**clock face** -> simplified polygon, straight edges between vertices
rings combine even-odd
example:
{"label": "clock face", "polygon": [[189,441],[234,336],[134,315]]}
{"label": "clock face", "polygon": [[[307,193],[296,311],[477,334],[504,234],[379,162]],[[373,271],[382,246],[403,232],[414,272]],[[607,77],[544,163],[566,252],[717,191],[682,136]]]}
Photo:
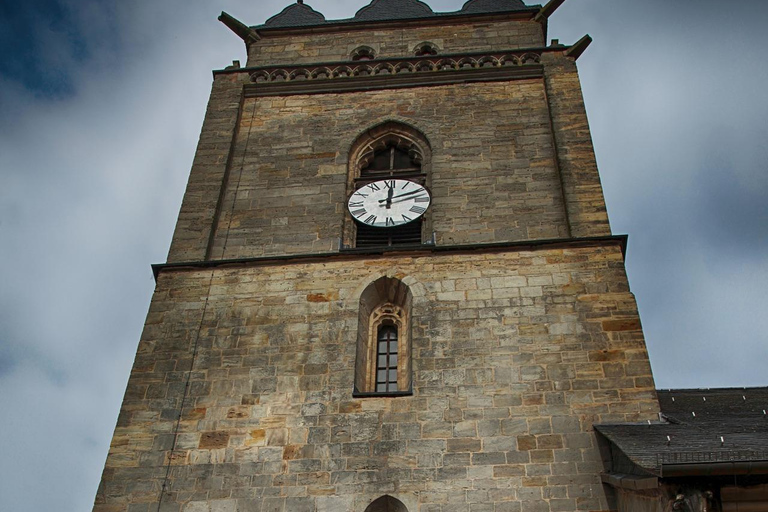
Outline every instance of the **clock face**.
{"label": "clock face", "polygon": [[379,228],[389,228],[399,226],[415,220],[425,213],[431,202],[431,197],[428,191],[423,186],[411,181],[399,179],[387,179],[373,182],[361,187],[350,196],[348,203],[348,208],[353,218],[362,223]]}

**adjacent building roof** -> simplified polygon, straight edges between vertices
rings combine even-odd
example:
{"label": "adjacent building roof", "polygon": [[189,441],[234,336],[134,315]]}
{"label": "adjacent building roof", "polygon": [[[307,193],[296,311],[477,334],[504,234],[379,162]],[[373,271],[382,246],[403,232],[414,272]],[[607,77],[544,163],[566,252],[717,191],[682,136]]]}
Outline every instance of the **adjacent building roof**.
{"label": "adjacent building roof", "polygon": [[[659,475],[665,465],[709,464],[768,460],[768,388],[681,390],[658,391],[658,396],[662,412],[661,421],[648,424],[627,424],[595,425],[595,429],[617,448],[634,468],[622,467],[613,470],[624,473],[643,472]],[[613,457],[614,465],[622,463],[622,458]]]}
{"label": "adjacent building roof", "polygon": [[436,13],[425,3],[419,0],[374,0],[367,6],[359,10],[353,18],[338,20],[326,20],[324,16],[299,0],[296,4],[288,6],[280,13],[267,20],[264,25],[257,27],[262,29],[271,28],[284,28],[314,26],[328,24],[379,21],[426,18],[456,15],[492,13],[539,9],[540,5],[529,7],[521,0],[470,0],[466,2],[461,10],[453,12]]}

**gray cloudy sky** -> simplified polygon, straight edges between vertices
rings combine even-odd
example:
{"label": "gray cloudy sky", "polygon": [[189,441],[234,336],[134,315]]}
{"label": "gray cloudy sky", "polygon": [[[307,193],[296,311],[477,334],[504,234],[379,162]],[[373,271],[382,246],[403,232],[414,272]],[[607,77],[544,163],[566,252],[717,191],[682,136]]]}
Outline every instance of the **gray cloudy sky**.
{"label": "gray cloudy sky", "polygon": [[[76,512],[90,510],[153,287],[150,264],[164,261],[195,148],[211,82],[210,70],[245,57],[241,41],[215,20],[221,9],[255,25],[286,7],[289,0],[0,0],[0,412],[0,437],[4,440],[0,474],[0,510]],[[551,20],[550,34],[568,45],[589,32],[596,40],[579,62],[585,95],[614,233],[630,233],[628,272],[639,304],[658,387],[768,386],[768,320],[765,297],[768,286],[768,181],[767,174],[768,67],[762,47],[768,23],[768,3],[763,0],[569,0]],[[367,2],[360,0],[306,2],[330,18],[350,17]],[[457,10],[463,0],[430,0],[435,11]]]}

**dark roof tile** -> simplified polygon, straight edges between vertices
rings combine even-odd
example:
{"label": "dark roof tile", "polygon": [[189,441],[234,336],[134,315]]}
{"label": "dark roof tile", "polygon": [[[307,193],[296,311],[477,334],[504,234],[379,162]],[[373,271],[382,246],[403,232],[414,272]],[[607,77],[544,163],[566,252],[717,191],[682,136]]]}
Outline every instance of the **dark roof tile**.
{"label": "dark roof tile", "polygon": [[522,0],[470,0],[465,4],[461,10],[462,13],[485,13],[511,11],[523,9],[526,9],[527,7]]}
{"label": "dark roof tile", "polygon": [[373,0],[369,5],[359,10],[354,17],[354,21],[373,21],[397,19],[407,19],[434,16],[434,13],[428,5],[418,0]]}
{"label": "dark roof tile", "polygon": [[540,6],[528,6],[521,0],[469,0],[460,11],[435,13],[427,4],[419,0],[374,0],[368,5],[360,9],[353,18],[338,20],[326,20],[323,15],[302,2],[294,4],[286,8],[279,14],[267,20],[264,25],[255,28],[284,28],[322,25],[332,23],[347,23],[440,17],[465,14],[480,14],[535,9]]}
{"label": "dark roof tile", "polygon": [[280,13],[268,19],[263,26],[268,27],[289,27],[308,26],[321,24],[326,21],[324,15],[313,9],[302,2],[288,6]]}
{"label": "dark roof tile", "polygon": [[622,451],[635,465],[655,474],[664,463],[743,461],[768,458],[768,388],[681,390],[658,391],[662,413],[670,422],[654,422],[650,424],[627,424],[595,425],[596,430]]}

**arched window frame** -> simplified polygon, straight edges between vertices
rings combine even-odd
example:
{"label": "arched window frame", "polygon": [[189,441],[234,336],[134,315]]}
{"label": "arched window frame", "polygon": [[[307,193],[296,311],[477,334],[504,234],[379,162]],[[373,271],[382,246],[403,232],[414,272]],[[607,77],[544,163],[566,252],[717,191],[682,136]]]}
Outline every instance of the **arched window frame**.
{"label": "arched window frame", "polygon": [[[359,397],[400,396],[412,394],[411,308],[412,304],[412,295],[409,288],[396,278],[382,277],[369,285],[361,294],[359,308],[357,350],[355,369],[355,387],[353,395]],[[383,326],[395,326],[397,334],[397,390],[377,391],[378,349],[379,329]]]}
{"label": "arched window frame", "polygon": [[374,60],[376,57],[376,53],[374,49],[368,46],[360,46],[351,52],[350,57],[352,61],[365,61]]}
{"label": "arched window frame", "polygon": [[[393,391],[400,392],[408,392],[410,387],[405,385],[409,379],[409,368],[407,363],[410,359],[408,324],[406,315],[403,309],[391,303],[385,303],[376,308],[372,313],[369,321],[368,344],[368,352],[367,356],[368,366],[366,370],[365,389],[369,392],[379,394],[387,394]],[[379,363],[379,335],[380,329],[385,326],[392,326],[396,329],[398,362],[397,367],[397,390],[377,390]]]}
{"label": "arched window frame", "polygon": [[373,501],[365,510],[365,512],[408,512],[408,508],[399,500],[389,495],[385,495]]}
{"label": "arched window frame", "polygon": [[[408,153],[411,159],[420,166],[420,171],[401,174],[393,174],[393,177],[410,180],[429,188],[431,187],[432,152],[431,145],[425,135],[417,129],[404,123],[393,121],[388,121],[367,130],[360,135],[352,145],[349,152],[348,166],[347,197],[356,189],[374,181],[385,178],[377,176],[362,176],[361,171],[370,164],[377,152],[384,150],[388,147],[393,146]],[[356,247],[357,225],[345,207],[341,248],[352,248]],[[427,244],[432,242],[432,219],[431,209],[422,217],[421,226],[421,244]]]}
{"label": "arched window frame", "polygon": [[413,52],[415,56],[419,57],[426,56],[431,56],[436,55],[440,52],[438,46],[430,42],[426,41],[420,43],[414,48]]}

